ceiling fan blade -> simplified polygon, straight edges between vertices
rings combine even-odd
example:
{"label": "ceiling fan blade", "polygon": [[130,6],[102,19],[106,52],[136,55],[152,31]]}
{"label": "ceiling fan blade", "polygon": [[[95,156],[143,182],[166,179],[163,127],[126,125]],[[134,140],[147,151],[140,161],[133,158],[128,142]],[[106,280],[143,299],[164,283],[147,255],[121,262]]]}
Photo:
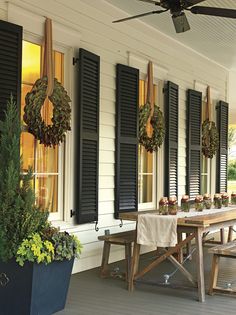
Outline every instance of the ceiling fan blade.
{"label": "ceiling fan blade", "polygon": [[160,2],[159,1],[147,0],[137,0],[140,1],[152,4],[160,6]]}
{"label": "ceiling fan blade", "polygon": [[117,23],[122,22],[133,19],[146,16],[154,14],[159,14],[167,11],[169,10],[155,10],[157,11],[153,11],[137,15],[121,19],[113,21],[112,23]]}
{"label": "ceiling fan blade", "polygon": [[223,17],[228,18],[236,18],[236,10],[223,8],[209,7],[195,6],[189,9],[192,13],[197,14],[207,15]]}

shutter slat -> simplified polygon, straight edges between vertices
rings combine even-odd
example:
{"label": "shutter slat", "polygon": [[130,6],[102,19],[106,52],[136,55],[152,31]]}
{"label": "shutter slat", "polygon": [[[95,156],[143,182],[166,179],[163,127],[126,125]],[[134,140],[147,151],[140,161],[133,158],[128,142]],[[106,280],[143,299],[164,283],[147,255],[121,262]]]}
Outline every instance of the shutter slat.
{"label": "shutter slat", "polygon": [[190,200],[194,200],[195,196],[201,194],[201,135],[202,113],[202,93],[194,90],[188,90],[187,95],[188,102],[187,115],[187,172],[187,176],[186,191],[190,198]]}
{"label": "shutter slat", "polygon": [[178,85],[177,85],[172,82],[168,81],[165,87],[165,114],[166,122],[165,151],[165,196],[169,197],[174,196],[178,196],[178,135],[178,126],[179,104],[179,89]]}
{"label": "shutter slat", "polygon": [[139,74],[138,70],[124,65],[118,64],[117,66],[116,97],[116,174],[115,197],[115,218],[119,218],[119,213],[129,211],[136,211],[138,204],[138,126],[138,100]]}
{"label": "shutter slat", "polygon": [[228,159],[228,107],[228,103],[221,101],[220,101],[217,106],[216,108],[217,112],[217,127],[219,131],[219,148],[217,153],[216,162],[216,192],[227,192],[227,181]]}
{"label": "shutter slat", "polygon": [[22,52],[22,27],[17,25],[12,24],[4,21],[0,21],[0,79],[0,120],[4,119],[7,101],[9,100],[11,94],[13,95],[14,99],[17,103],[18,108],[20,108],[21,88],[21,74]]}
{"label": "shutter slat", "polygon": [[80,48],[79,57],[78,79],[79,83],[78,94],[78,106],[75,114],[77,125],[75,129],[76,148],[75,153],[75,200],[76,218],[78,224],[92,222],[98,220],[98,200],[99,148],[99,98],[100,76],[100,57],[90,52]]}

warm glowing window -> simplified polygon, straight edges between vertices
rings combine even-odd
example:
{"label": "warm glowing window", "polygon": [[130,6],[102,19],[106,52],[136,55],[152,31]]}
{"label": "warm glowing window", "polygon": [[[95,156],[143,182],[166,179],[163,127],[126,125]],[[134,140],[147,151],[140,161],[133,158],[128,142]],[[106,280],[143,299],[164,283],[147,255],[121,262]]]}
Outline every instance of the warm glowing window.
{"label": "warm glowing window", "polygon": [[[139,145],[139,181],[138,190],[139,204],[149,204],[153,203],[154,197],[153,195],[154,191],[153,187],[154,185],[154,163],[155,159],[154,158],[155,154],[152,154],[146,151],[146,150],[143,146]],[[139,83],[139,104],[140,106],[145,104],[147,89],[146,83],[144,80],[140,80]],[[154,100],[156,100],[157,96],[157,87],[155,84],[154,89]]]}
{"label": "warm glowing window", "polygon": [[[61,164],[61,148],[57,147],[53,148],[47,148],[40,144],[35,140],[33,136],[27,132],[23,132],[21,139],[21,146],[23,161],[23,170],[27,170],[30,165],[33,169],[34,175],[33,187],[34,186],[36,196],[37,204],[53,213],[58,213],[62,203],[62,199],[63,195],[61,187],[62,169]],[[21,111],[22,118],[24,112],[25,96],[31,89],[35,81],[40,78],[42,50],[42,46],[25,41],[23,43],[22,72],[22,88]],[[59,81],[63,83],[64,57],[62,53],[54,51],[54,75]],[[50,102],[46,101],[42,108],[42,115],[45,121],[49,124],[51,123],[52,112],[53,108]]]}

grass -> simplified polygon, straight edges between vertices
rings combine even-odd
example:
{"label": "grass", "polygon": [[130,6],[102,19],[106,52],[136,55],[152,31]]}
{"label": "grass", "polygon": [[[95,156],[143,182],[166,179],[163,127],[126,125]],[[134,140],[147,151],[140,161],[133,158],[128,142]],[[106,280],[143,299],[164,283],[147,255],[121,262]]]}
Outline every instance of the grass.
{"label": "grass", "polygon": [[230,193],[234,191],[236,192],[236,181],[228,181],[228,193]]}

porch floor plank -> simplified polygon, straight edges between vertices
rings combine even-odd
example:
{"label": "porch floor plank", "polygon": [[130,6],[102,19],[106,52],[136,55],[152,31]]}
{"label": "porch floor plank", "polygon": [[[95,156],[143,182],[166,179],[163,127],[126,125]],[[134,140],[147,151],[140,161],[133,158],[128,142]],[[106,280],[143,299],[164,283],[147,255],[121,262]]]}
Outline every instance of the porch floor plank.
{"label": "porch floor plank", "polygon": [[[206,296],[206,303],[201,303],[197,302],[197,290],[193,288],[186,278],[178,271],[171,279],[171,283],[174,287],[160,285],[163,281],[163,274],[169,274],[176,269],[170,262],[166,261],[153,270],[142,279],[145,281],[136,283],[134,291],[130,293],[126,290],[126,286],[124,281],[112,278],[103,279],[99,277],[100,272],[99,268],[83,272],[72,276],[65,310],[57,313],[57,315],[161,315],[220,315],[224,314],[231,315],[235,315],[236,303],[236,298],[222,295]],[[233,287],[236,287],[236,260],[222,258],[220,264],[219,283],[222,287],[227,283],[234,282]],[[208,285],[211,267],[211,263],[212,255],[208,254],[206,248],[204,252],[205,262],[205,271],[206,287],[208,290]],[[194,256],[192,261],[186,264],[187,269],[195,275],[193,271],[197,269],[194,263]],[[113,264],[115,269],[118,265],[121,271],[125,270],[125,266],[124,261]],[[141,264],[146,264],[151,257],[147,255],[141,257]],[[181,285],[187,286],[184,288],[179,288]],[[158,281],[159,285],[154,284]]]}

